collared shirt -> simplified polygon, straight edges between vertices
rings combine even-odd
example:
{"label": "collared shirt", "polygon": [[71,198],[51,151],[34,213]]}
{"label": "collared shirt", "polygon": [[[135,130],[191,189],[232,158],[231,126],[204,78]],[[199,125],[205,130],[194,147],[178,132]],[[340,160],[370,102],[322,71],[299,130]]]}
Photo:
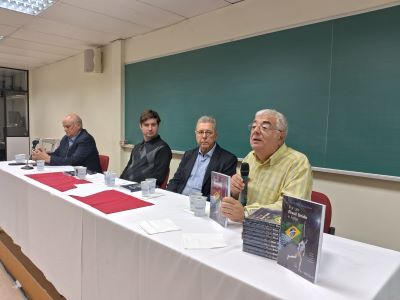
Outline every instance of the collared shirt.
{"label": "collared shirt", "polygon": [[199,149],[197,158],[191,172],[190,176],[182,193],[183,195],[188,195],[194,192],[200,192],[201,194],[202,188],[203,180],[209,163],[216,147],[216,142],[211,150],[207,152],[204,156]]}
{"label": "collared shirt", "polygon": [[68,138],[69,147],[71,147],[74,143],[76,139],[79,135],[81,131],[81,129],[76,135],[70,138]]}
{"label": "collared shirt", "polygon": [[284,194],[308,200],[311,198],[312,184],[312,173],[310,163],[305,155],[283,144],[275,153],[264,162],[258,160],[253,150],[244,158],[243,162],[249,163],[250,170],[249,175],[248,192],[246,212],[250,213],[262,206],[280,210],[282,209],[282,200]]}

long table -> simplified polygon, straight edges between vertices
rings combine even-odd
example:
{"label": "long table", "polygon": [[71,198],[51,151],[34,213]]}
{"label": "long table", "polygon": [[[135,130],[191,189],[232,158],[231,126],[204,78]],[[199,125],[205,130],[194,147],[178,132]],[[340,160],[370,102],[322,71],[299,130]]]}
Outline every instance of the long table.
{"label": "long table", "polygon": [[[164,195],[148,200],[156,205],[106,215],[60,192],[24,176],[37,170],[28,171],[0,162],[0,225],[29,258],[42,270],[45,275],[67,299],[186,299],[372,299],[397,299],[400,292],[400,253],[382,248],[330,235],[324,235],[318,280],[317,284],[313,284],[282,267],[272,260],[242,252],[241,224],[231,223],[227,228],[223,228],[215,222],[206,217],[198,218],[187,212],[189,204],[186,196],[159,190]],[[223,248],[194,250],[184,249],[182,243],[182,233],[221,233],[229,246]],[[139,221],[169,218],[183,230],[153,235],[148,235],[138,226]],[[60,169],[47,167],[45,171],[56,171]],[[140,192],[131,194],[141,199]]]}

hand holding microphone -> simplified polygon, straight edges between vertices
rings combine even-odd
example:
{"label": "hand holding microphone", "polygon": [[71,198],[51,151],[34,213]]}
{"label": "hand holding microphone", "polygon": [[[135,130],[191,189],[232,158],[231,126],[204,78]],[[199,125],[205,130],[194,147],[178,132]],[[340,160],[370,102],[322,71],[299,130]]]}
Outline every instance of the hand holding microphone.
{"label": "hand holding microphone", "polygon": [[39,140],[33,140],[32,143],[32,150],[34,150],[39,143]]}
{"label": "hand holding microphone", "polygon": [[32,142],[32,146],[31,155],[30,153],[28,160],[27,158],[25,166],[21,167],[21,169],[28,170],[34,169],[33,168],[33,167],[29,165],[29,160],[31,160],[34,154],[35,147],[36,147],[39,142],[39,140],[33,140]]}
{"label": "hand holding microphone", "polygon": [[50,160],[50,158],[49,154],[47,154],[45,150],[40,147],[36,148],[36,147],[39,142],[38,140],[34,140],[32,143],[32,153],[31,155],[34,160],[44,160],[47,164]]}
{"label": "hand holding microphone", "polygon": [[231,178],[231,194],[234,198],[238,199],[240,193],[243,189],[244,187],[244,183],[242,177],[241,178],[240,174],[234,174]]}
{"label": "hand holding microphone", "polygon": [[[232,197],[225,197],[222,202],[221,207],[222,214],[226,217],[233,221],[237,222],[241,222],[244,217],[244,207],[247,203],[247,186],[249,179],[249,167],[248,163],[242,163],[240,175],[238,174],[233,175],[231,179],[231,193]],[[240,202],[236,199],[239,197]]]}

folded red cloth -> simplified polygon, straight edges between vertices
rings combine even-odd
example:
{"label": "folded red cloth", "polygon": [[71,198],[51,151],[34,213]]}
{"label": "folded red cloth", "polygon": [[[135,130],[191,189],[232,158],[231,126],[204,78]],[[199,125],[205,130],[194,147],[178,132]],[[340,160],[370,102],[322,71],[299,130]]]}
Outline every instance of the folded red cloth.
{"label": "folded red cloth", "polygon": [[143,207],[154,205],[153,204],[115,190],[107,190],[88,196],[84,197],[76,196],[70,196],[97,209],[106,214],[108,214]]}
{"label": "folded red cloth", "polygon": [[68,175],[67,175],[62,172],[55,172],[51,173],[46,173],[34,174],[26,175],[26,176],[31,178],[46,185],[56,189],[62,192],[72,189],[76,187],[75,184],[80,184],[89,183],[89,181],[79,179],[75,177]]}

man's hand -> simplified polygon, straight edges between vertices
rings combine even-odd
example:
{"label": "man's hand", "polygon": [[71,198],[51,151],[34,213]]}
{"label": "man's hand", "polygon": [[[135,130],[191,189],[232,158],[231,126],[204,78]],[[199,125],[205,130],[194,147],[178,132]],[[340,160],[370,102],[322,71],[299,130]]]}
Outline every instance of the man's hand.
{"label": "man's hand", "polygon": [[238,198],[240,193],[244,188],[245,185],[241,176],[239,175],[241,174],[234,174],[231,178],[231,195],[235,198],[237,199]]}
{"label": "man's hand", "polygon": [[45,160],[46,163],[49,163],[50,161],[50,155],[49,155],[41,148],[36,149],[32,150],[32,159],[37,160]]}
{"label": "man's hand", "polygon": [[241,203],[237,200],[231,197],[224,197],[222,202],[221,205],[221,210],[223,215],[231,220],[236,222],[240,222],[243,221],[244,217],[244,209]]}

